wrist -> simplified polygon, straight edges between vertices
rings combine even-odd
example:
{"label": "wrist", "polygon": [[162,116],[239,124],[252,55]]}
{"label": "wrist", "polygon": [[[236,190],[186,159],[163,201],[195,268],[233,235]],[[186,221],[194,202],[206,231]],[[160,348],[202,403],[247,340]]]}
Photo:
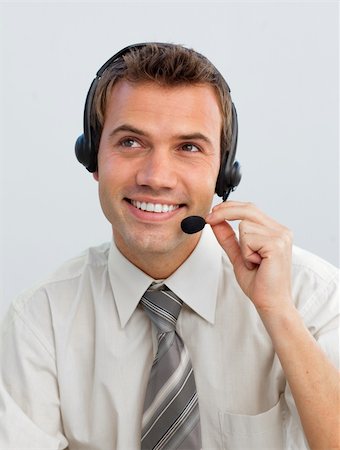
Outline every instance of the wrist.
{"label": "wrist", "polygon": [[295,330],[303,325],[301,317],[298,311],[294,305],[291,299],[287,299],[283,302],[278,302],[278,306],[271,308],[265,308],[257,309],[259,315],[264,325],[274,344],[277,342],[288,342],[295,333]]}

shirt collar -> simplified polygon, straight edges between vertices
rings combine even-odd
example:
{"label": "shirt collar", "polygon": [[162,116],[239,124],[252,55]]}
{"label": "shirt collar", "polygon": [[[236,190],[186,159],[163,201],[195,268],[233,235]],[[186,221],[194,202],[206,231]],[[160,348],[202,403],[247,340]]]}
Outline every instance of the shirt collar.
{"label": "shirt collar", "polygon": [[[219,276],[222,256],[221,249],[210,227],[206,226],[203,231],[198,244],[192,253],[184,263],[168,278],[163,282],[191,308],[203,318],[213,324],[215,319],[215,314]],[[121,326],[125,326],[136,308],[143,294],[154,280],[135,266],[120,253],[113,241],[110,248],[108,264],[109,276],[120,320]]]}

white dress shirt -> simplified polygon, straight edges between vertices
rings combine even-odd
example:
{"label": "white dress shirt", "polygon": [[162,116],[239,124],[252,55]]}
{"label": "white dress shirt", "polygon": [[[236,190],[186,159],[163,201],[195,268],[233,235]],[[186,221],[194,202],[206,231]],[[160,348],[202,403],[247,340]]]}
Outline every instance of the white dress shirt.
{"label": "white dress shirt", "polygon": [[[140,433],[143,402],[150,369],[156,349],[156,334],[150,321],[139,305],[142,294],[154,280],[139,270],[121,255],[113,242],[90,250],[68,262],[45,282],[18,297],[10,309],[2,325],[0,355],[0,449],[71,450],[134,450],[140,448]],[[177,329],[189,350],[195,375],[200,407],[203,449],[228,449],[232,450],[265,449],[308,449],[293,399],[269,337],[253,305],[237,284],[229,260],[215,239],[210,227],[206,227],[198,246],[185,263],[164,282],[185,302],[177,323]],[[338,271],[320,258],[294,247],[293,266],[293,299],[310,331],[334,364],[338,365],[338,329],[339,311],[337,287]]]}

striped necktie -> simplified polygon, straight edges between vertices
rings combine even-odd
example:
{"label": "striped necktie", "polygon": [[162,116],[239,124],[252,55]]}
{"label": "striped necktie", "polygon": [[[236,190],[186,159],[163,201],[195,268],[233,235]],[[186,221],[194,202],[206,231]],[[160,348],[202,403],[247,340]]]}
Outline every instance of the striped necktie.
{"label": "striped necktie", "polygon": [[146,393],[142,423],[141,450],[177,449],[186,450],[201,449],[201,437],[198,400],[193,370],[188,352],[182,340],[175,330],[177,319],[183,303],[173,292],[163,285],[160,290],[148,289],[140,300],[145,311],[157,328],[158,348],[152,367]]}

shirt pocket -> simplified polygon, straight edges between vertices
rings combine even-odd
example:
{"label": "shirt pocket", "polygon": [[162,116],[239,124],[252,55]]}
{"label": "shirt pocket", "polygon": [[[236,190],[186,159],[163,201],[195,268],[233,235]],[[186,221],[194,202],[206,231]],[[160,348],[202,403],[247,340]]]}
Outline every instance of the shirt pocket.
{"label": "shirt pocket", "polygon": [[282,394],[280,398],[274,407],[258,415],[246,415],[232,414],[225,412],[219,412],[219,416],[221,432],[222,449],[227,450],[280,450],[285,448],[283,436],[284,436],[284,398]]}

